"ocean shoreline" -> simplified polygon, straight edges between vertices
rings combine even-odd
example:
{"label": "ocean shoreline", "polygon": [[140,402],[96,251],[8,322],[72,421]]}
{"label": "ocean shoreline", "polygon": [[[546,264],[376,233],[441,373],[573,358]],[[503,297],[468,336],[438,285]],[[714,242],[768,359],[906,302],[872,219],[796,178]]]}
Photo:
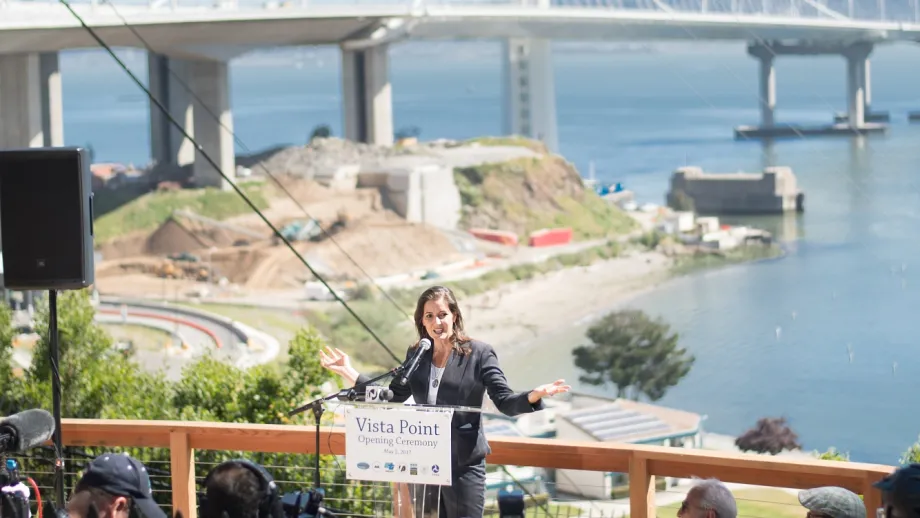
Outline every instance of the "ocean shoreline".
{"label": "ocean shoreline", "polygon": [[[637,298],[676,280],[696,275],[726,270],[738,266],[764,263],[784,259],[790,251],[782,247],[776,256],[731,262],[679,272],[674,272],[675,260],[655,251],[640,252],[599,262],[585,267],[573,267],[555,271],[533,279],[506,284],[484,293],[460,301],[469,332],[492,345],[500,355],[530,350],[538,334],[552,333],[566,327],[583,324],[599,318]],[[546,291],[553,291],[552,296],[547,296]]]}

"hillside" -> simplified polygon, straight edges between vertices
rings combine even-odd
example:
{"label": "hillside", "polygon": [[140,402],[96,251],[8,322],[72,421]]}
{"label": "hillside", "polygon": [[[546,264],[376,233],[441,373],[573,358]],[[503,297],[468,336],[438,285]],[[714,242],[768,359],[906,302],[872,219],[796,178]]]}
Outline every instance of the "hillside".
{"label": "hillside", "polygon": [[535,230],[550,227],[571,227],[577,239],[586,239],[626,233],[636,227],[635,221],[619,209],[608,204],[590,189],[585,189],[580,175],[574,167],[559,156],[544,154],[540,157],[522,158],[506,162],[456,168],[454,174],[463,204],[461,224],[464,228],[484,228],[511,231],[523,237]]}
{"label": "hillside", "polygon": [[[453,171],[462,203],[461,230],[476,227],[510,230],[523,236],[534,229],[571,226],[577,239],[598,238],[627,232],[635,226],[632,219],[585,188],[576,169],[560,157],[549,154],[539,143],[519,138],[494,138],[460,142],[437,142],[414,145],[410,149],[382,148],[328,138],[305,146],[282,149],[259,159],[264,163],[253,167],[256,176],[242,188],[277,228],[314,218],[326,229],[335,231],[334,241],[321,234],[295,241],[294,246],[323,277],[342,281],[362,279],[366,274],[379,277],[424,271],[481,257],[484,244],[465,234],[405,220],[385,203],[387,192],[377,186],[334,187],[318,183],[315,178],[335,164],[359,164],[370,169],[389,166],[397,169],[407,163],[439,162]],[[226,279],[228,292],[295,289],[313,277],[297,257],[273,238],[263,221],[235,193],[204,189],[148,193],[115,209],[97,220],[97,249],[105,259],[97,268],[101,292],[131,294],[190,289],[203,278]],[[261,175],[262,165],[276,176],[294,201]],[[517,253],[516,248],[489,244],[489,252],[507,256]],[[189,255],[185,263],[174,261]]]}

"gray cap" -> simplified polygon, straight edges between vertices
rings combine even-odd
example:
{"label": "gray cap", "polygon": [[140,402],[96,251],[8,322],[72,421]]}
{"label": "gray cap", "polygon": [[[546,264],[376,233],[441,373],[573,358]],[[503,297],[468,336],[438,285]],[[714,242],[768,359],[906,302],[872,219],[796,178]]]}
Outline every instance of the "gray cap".
{"label": "gray cap", "polygon": [[809,510],[835,518],[866,518],[866,509],[862,499],[856,494],[841,487],[821,487],[803,491],[798,494],[798,499],[802,506]]}

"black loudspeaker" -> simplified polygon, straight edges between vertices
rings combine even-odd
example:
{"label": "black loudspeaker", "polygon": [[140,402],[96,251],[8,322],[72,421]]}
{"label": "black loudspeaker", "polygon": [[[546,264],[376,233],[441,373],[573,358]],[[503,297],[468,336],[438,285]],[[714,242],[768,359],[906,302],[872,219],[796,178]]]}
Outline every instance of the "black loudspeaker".
{"label": "black loudspeaker", "polygon": [[18,150],[0,150],[0,249],[2,257],[4,287],[13,290],[60,290],[84,288],[94,283],[94,261],[92,215],[92,192],[89,154],[84,148],[33,148]]}

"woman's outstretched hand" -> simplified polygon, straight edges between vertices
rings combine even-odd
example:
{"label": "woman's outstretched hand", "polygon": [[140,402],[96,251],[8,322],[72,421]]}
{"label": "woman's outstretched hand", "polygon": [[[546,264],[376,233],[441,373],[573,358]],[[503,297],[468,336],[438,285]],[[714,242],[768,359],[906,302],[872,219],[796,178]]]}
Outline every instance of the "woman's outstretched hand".
{"label": "woman's outstretched hand", "polygon": [[321,366],[342,377],[349,383],[353,385],[358,378],[359,374],[351,365],[349,356],[338,348],[333,349],[327,345],[324,351],[320,351],[320,362]]}
{"label": "woman's outstretched hand", "polygon": [[552,383],[539,386],[531,391],[528,396],[528,401],[532,404],[536,403],[545,397],[549,397],[567,392],[572,388],[568,385],[566,385],[564,379],[559,379]]}

